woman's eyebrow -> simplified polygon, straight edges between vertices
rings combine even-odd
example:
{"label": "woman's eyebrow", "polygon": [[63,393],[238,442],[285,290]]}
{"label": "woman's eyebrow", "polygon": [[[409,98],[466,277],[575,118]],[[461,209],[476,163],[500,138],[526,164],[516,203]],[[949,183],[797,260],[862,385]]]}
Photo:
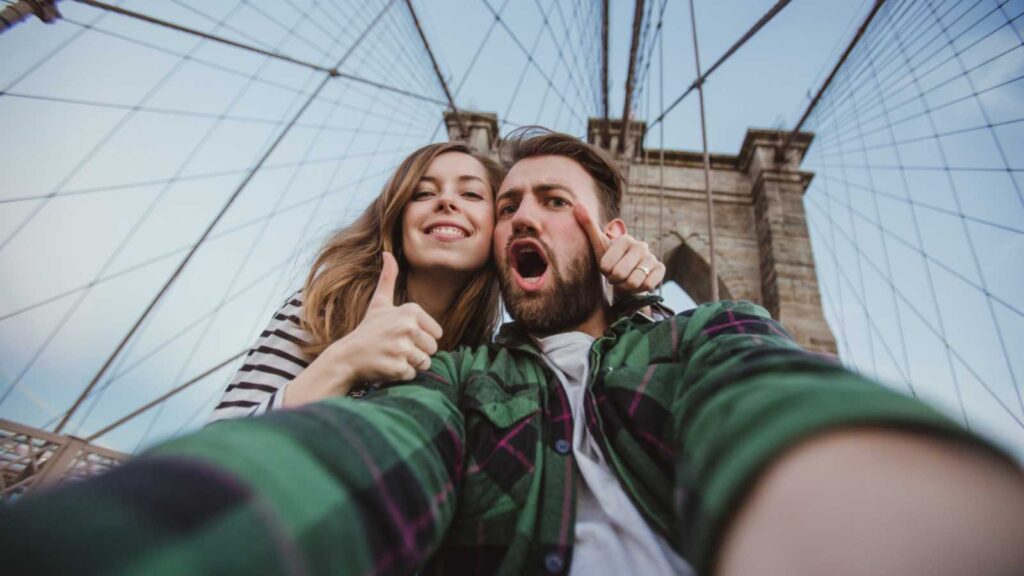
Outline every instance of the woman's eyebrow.
{"label": "woman's eyebrow", "polygon": [[[472,175],[461,175],[456,178],[460,181],[477,181],[486,184],[486,183],[482,178]],[[433,184],[438,187],[439,183],[439,179],[433,176],[424,175],[420,180],[422,182],[427,182]]]}

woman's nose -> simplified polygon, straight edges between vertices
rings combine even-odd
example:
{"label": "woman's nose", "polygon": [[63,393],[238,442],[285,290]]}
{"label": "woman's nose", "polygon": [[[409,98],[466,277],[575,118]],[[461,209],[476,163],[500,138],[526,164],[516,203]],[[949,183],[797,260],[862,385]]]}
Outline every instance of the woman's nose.
{"label": "woman's nose", "polygon": [[442,194],[437,197],[436,211],[443,212],[453,212],[458,211],[458,207],[454,197],[444,194]]}

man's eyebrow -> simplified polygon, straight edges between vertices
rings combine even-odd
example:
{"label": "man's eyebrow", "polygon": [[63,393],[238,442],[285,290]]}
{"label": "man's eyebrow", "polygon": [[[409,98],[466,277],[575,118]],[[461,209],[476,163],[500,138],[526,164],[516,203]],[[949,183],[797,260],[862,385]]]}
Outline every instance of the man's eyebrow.
{"label": "man's eyebrow", "polygon": [[511,197],[516,198],[523,196],[523,191],[521,187],[513,187],[503,191],[499,193],[495,199],[495,201],[499,201],[503,199]]}
{"label": "man's eyebrow", "polygon": [[560,190],[568,193],[575,201],[576,197],[575,192],[568,186],[557,182],[546,182],[534,186],[534,189],[542,193],[549,192],[553,190]]}
{"label": "man's eyebrow", "polygon": [[[532,186],[533,190],[542,194],[557,190],[563,191],[571,196],[574,200],[578,199],[576,193],[567,185],[556,182],[544,182]],[[523,195],[523,187],[513,187],[499,193],[495,200],[500,200],[510,196],[518,198]]]}

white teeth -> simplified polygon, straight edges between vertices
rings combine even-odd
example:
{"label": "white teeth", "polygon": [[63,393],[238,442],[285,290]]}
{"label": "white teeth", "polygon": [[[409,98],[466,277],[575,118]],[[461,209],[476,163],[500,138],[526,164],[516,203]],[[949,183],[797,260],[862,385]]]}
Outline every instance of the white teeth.
{"label": "white teeth", "polygon": [[466,237],[466,232],[459,228],[452,226],[437,226],[430,229],[429,234],[439,234],[452,236]]}

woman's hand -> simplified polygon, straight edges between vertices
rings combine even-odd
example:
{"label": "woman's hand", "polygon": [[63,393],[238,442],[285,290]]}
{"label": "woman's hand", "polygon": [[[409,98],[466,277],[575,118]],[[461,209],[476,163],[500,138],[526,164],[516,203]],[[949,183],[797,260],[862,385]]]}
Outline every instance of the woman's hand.
{"label": "woman's hand", "polygon": [[348,394],[356,384],[366,382],[410,380],[420,371],[430,368],[430,358],[437,350],[437,341],[442,335],[442,327],[416,303],[408,303],[395,307],[394,294],[398,271],[397,263],[390,253],[384,252],[381,274],[363,320],[351,333],[331,344],[298,376],[286,387],[283,406],[297,406],[329,397]]}
{"label": "woman's hand", "polygon": [[600,269],[614,289],[615,293],[620,296],[651,291],[659,285],[665,276],[666,268],[649,249],[649,245],[624,232],[613,239],[600,229],[583,205],[578,204],[572,209],[575,217],[586,233],[594,250]]}

